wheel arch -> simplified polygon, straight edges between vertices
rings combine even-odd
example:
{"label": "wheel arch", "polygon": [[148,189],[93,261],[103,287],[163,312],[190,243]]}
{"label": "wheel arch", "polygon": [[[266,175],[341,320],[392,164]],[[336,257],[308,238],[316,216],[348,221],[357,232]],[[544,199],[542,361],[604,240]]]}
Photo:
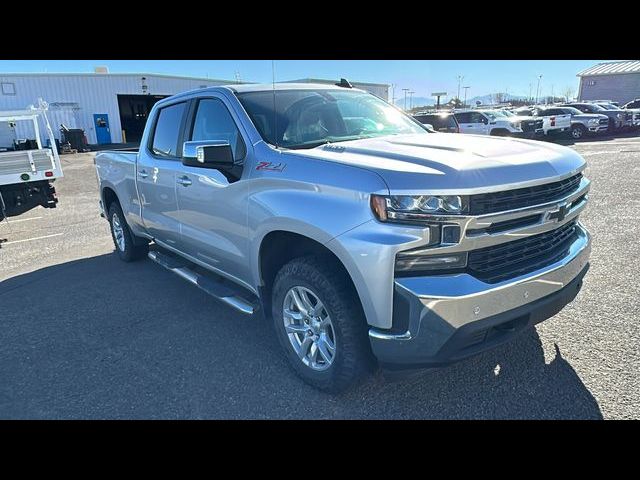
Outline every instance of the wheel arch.
{"label": "wheel arch", "polygon": [[362,300],[351,275],[345,264],[337,253],[324,243],[314,239],[303,233],[290,230],[273,230],[263,236],[258,247],[256,267],[257,268],[258,288],[265,312],[271,312],[271,296],[274,280],[279,270],[287,263],[295,258],[311,255],[321,256],[341,270],[348,280],[353,290],[363,311]]}

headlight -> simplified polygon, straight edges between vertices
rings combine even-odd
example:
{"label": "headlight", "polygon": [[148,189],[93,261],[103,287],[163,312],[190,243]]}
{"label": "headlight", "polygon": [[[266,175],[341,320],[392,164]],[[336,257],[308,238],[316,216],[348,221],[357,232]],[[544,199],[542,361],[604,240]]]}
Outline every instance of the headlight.
{"label": "headlight", "polygon": [[618,119],[622,118],[622,114],[618,114],[620,113],[616,114],[616,115]]}
{"label": "headlight", "polygon": [[512,127],[515,129],[521,129],[521,123],[519,122],[514,122],[513,124],[512,122]]}
{"label": "headlight", "polygon": [[384,196],[371,194],[371,208],[377,219],[384,222],[395,222],[412,223],[429,221],[434,219],[433,215],[442,215],[451,214],[458,215],[464,213],[467,209],[467,198],[455,195],[445,196],[417,195],[418,196],[406,195],[400,195]]}
{"label": "headlight", "polygon": [[590,119],[589,122],[591,124],[598,124],[599,122],[599,120],[595,118],[594,119]]}
{"label": "headlight", "polygon": [[462,268],[466,266],[467,260],[467,253],[454,253],[442,255],[429,255],[430,249],[419,248],[417,249],[399,252],[396,256],[395,268],[396,272],[415,272],[429,270],[438,270]]}

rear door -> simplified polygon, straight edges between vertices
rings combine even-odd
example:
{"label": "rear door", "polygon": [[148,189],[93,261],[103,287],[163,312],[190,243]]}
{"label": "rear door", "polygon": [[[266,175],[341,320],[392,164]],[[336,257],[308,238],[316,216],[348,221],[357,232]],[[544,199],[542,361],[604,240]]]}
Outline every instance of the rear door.
{"label": "rear door", "polygon": [[153,118],[148,142],[141,147],[136,168],[138,192],[140,197],[142,217],[146,229],[155,240],[175,248],[179,248],[180,230],[177,214],[176,183],[177,173],[181,166],[181,156],[183,131],[187,110],[187,102],[183,101],[161,107],[156,113]]}
{"label": "rear door", "polygon": [[224,170],[205,167],[182,166],[177,178],[178,217],[181,230],[181,247],[184,252],[213,269],[245,283],[250,277],[249,260],[247,256],[247,182],[242,180],[243,165],[251,143],[242,136],[238,120],[222,96],[213,95],[193,100],[187,126],[185,130],[185,141],[199,141],[226,142],[231,146],[236,166]]}
{"label": "rear door", "polygon": [[456,120],[458,121],[460,132],[470,134],[487,134],[488,121],[480,112],[462,112],[455,114]]}

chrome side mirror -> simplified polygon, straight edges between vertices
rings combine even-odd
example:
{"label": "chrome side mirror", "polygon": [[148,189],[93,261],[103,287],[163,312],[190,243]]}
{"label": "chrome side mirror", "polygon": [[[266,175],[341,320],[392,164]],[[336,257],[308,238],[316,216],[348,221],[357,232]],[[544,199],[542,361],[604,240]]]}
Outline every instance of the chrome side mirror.
{"label": "chrome side mirror", "polygon": [[208,168],[232,167],[234,163],[233,153],[230,145],[227,141],[221,140],[209,140],[207,141],[188,141],[183,143],[183,156],[182,163],[188,166]]}

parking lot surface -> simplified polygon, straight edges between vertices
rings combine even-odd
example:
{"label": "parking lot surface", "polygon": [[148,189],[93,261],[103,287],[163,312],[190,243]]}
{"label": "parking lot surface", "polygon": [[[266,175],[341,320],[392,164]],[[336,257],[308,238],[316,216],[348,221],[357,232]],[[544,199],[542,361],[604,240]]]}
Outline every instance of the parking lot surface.
{"label": "parking lot surface", "polygon": [[579,297],[562,312],[506,345],[444,369],[417,373],[403,378],[389,378],[380,371],[343,395],[326,395],[306,385],[291,372],[268,322],[236,313],[149,260],[126,265],[115,257],[107,222],[98,216],[97,183],[91,153],[62,156],[65,178],[55,183],[60,201],[56,210],[36,209],[0,224],[0,238],[8,239],[0,249],[0,418],[311,418],[315,419],[378,418],[398,419],[417,418],[568,418],[573,419],[640,418],[640,323],[638,318],[640,273],[636,264],[640,251],[640,137],[582,142],[572,146],[588,160],[587,176],[593,181],[589,206],[582,219],[593,235],[592,266]]}

